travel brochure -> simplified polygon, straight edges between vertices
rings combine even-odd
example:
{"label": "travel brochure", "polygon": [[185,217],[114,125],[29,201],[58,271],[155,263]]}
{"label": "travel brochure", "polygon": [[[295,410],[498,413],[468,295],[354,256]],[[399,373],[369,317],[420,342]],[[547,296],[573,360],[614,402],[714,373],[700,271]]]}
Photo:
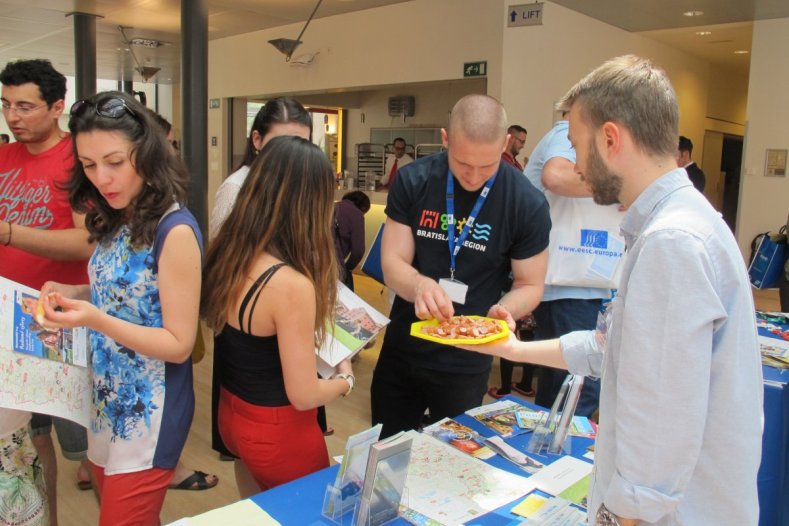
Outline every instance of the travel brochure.
{"label": "travel brochure", "polygon": [[761,336],[758,336],[763,363],[777,368],[784,369],[789,368],[789,341],[772,337]]}
{"label": "travel brochure", "polygon": [[[466,411],[467,415],[471,416],[500,436],[505,438],[532,431],[542,422],[547,419],[549,413],[539,410],[535,411],[514,401],[501,400]],[[571,421],[569,435],[590,438],[596,438],[597,424],[585,417],[575,415]]]}
{"label": "travel brochure", "polygon": [[485,405],[466,411],[466,414],[474,418],[498,434],[503,437],[508,437],[522,433],[527,431],[519,426],[517,422],[516,413],[524,409],[524,406],[514,401],[501,400],[490,404]]}
{"label": "travel brochure", "polygon": [[72,420],[84,426],[89,422],[92,387],[88,366],[88,333],[86,329],[52,329],[42,326],[37,319],[36,310],[38,291],[0,277],[0,407],[49,414]]}
{"label": "travel brochure", "polygon": [[342,361],[353,356],[363,348],[369,342],[388,324],[390,320],[367,303],[343,284],[338,282],[338,293],[335,308],[335,324],[327,330],[326,342],[316,352],[318,358],[317,363],[318,373],[326,379],[334,374],[336,366]]}
{"label": "travel brochure", "polygon": [[445,418],[435,423],[422,429],[422,433],[428,434],[472,456],[483,460],[491,458],[497,454],[485,444],[485,439],[472,429],[449,418]]}

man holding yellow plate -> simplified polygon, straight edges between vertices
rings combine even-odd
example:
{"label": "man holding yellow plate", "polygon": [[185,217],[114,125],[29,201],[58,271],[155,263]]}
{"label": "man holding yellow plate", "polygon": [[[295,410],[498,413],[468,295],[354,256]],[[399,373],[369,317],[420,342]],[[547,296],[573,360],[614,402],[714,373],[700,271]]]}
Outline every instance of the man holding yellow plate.
{"label": "man holding yellow plate", "polygon": [[505,319],[512,330],[515,320],[529,313],[542,298],[551,217],[544,197],[515,168],[500,161],[508,140],[506,112],[499,102],[485,95],[468,95],[453,107],[448,128],[442,130],[442,139],[447,151],[415,161],[400,169],[389,194],[386,208],[387,220],[382,242],[382,265],[385,283],[397,294],[371,388],[372,421],[383,424],[382,437],[419,426],[427,408],[433,420],[453,416],[480,405],[487,388],[492,358],[410,336],[411,324],[420,320],[445,320],[456,314],[484,316]]}

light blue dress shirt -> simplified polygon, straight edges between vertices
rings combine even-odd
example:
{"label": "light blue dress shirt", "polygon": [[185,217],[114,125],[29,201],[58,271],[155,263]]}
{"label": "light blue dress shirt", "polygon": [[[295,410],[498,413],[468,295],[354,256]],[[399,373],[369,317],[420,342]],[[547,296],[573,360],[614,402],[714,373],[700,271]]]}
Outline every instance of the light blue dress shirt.
{"label": "light blue dress shirt", "polygon": [[760,465],[763,397],[762,373],[752,295],[743,258],[728,227],[699,191],[695,191],[683,169],[675,169],[651,184],[630,207],[621,226],[628,249],[619,292],[613,303],[605,350],[597,350],[593,331],[573,332],[561,338],[562,351],[572,373],[596,376],[602,373],[599,431],[595,450],[595,473],[589,495],[589,518],[591,526],[600,503],[618,515],[656,525],[756,525],[758,521],[757,471]]}

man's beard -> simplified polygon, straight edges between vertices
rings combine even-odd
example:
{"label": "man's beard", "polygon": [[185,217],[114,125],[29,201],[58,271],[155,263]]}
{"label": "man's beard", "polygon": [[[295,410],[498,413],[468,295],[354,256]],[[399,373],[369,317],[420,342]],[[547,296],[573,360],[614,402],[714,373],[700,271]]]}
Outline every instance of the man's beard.
{"label": "man's beard", "polygon": [[592,191],[592,196],[595,203],[602,205],[607,205],[619,203],[619,195],[621,191],[623,183],[622,177],[615,174],[606,166],[601,157],[594,141],[590,141],[589,155],[586,169],[583,175],[584,180],[587,181]]}

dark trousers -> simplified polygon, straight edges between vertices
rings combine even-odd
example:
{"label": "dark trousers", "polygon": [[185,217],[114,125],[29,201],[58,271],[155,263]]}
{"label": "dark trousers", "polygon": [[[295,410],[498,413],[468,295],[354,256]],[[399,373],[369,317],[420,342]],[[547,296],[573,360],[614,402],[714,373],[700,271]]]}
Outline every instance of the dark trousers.
{"label": "dark trousers", "polygon": [[397,355],[397,351],[382,352],[374,372],[371,388],[372,425],[383,423],[381,438],[393,435],[400,431],[420,428],[425,411],[428,408],[432,422],[445,417],[453,417],[482,404],[483,397],[486,392],[490,369],[480,373],[469,374],[444,372],[427,369],[410,364]]}
{"label": "dark trousers", "polygon": [[780,307],[782,312],[789,312],[789,280],[787,280],[787,276],[786,272],[784,272],[779,282],[779,287]]}
{"label": "dark trousers", "polygon": [[[576,330],[593,330],[596,326],[598,316],[601,306],[601,300],[565,299],[543,302],[533,312],[536,322],[536,340],[552,339]],[[569,371],[545,367],[541,367],[539,373],[539,377],[535,400],[536,404],[545,407],[550,408],[559,392],[563,381]],[[600,381],[586,376],[575,414],[588,417],[592,416],[599,406]]]}

